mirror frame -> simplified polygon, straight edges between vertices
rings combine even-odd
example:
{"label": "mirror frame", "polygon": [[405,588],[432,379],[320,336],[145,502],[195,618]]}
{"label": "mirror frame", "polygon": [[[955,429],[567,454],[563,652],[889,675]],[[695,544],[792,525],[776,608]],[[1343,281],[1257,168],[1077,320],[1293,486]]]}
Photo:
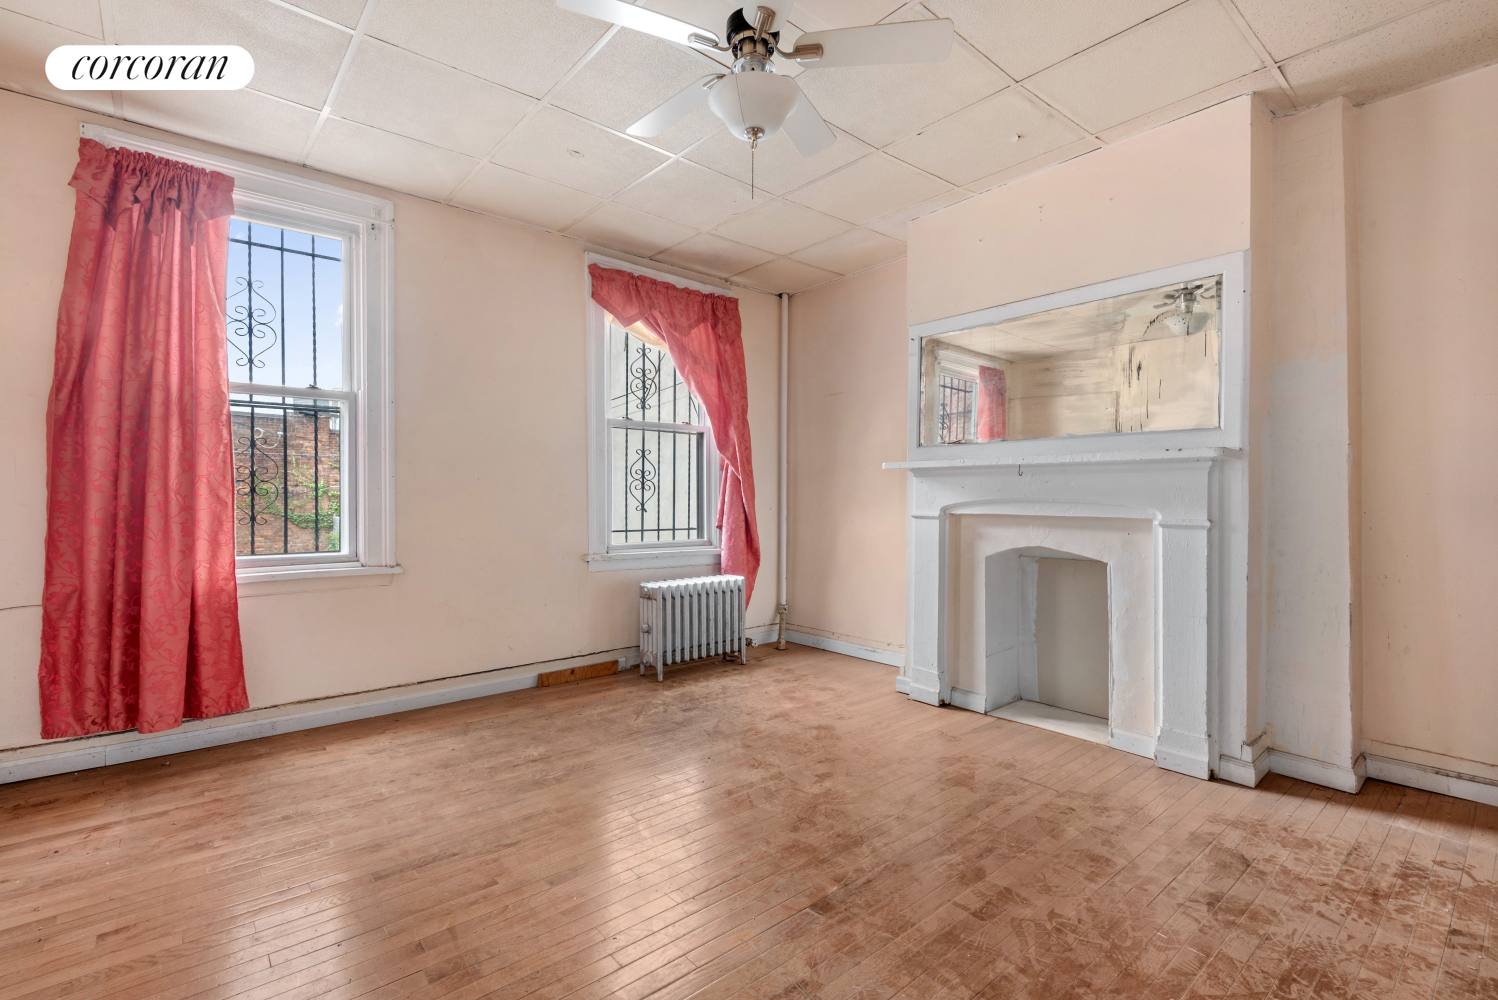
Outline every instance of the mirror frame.
{"label": "mirror frame", "polygon": [[[1009,464],[1018,458],[1083,455],[1120,458],[1199,448],[1242,450],[1246,438],[1249,343],[1249,251],[1244,250],[1057,292],[924,323],[909,328],[907,403],[907,461],[962,465]],[[1219,427],[1178,430],[1117,432],[957,444],[922,445],[919,440],[921,344],[923,337],[950,333],[1221,273],[1222,277]]]}

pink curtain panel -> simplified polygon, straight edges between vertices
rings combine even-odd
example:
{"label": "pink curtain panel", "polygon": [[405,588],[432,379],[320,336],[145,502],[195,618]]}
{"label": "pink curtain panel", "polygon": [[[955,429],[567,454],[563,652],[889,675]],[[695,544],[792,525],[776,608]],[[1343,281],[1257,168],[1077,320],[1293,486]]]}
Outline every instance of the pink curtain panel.
{"label": "pink curtain panel", "polygon": [[722,545],[722,573],[745,577],[746,603],[751,595],[761,558],[756,519],[744,353],[737,299],[682,288],[647,277],[591,264],[592,298],[624,327],[641,322],[664,341],[673,363],[706,412],[723,465],[717,519]]}
{"label": "pink curtain panel", "polygon": [[247,709],[235,581],[234,492],[224,313],[228,224],[233,208],[231,177],[85,139],[71,184],[76,191],[75,216],[58,319],[54,377],[47,410],[48,513],[40,679],[41,736],[53,739],[134,728],[149,733],[177,727],[184,719],[215,716]]}
{"label": "pink curtain panel", "polygon": [[1007,401],[1006,374],[1002,369],[989,366],[980,366],[978,370],[976,437],[978,441],[1002,440],[1006,435],[1006,405]]}

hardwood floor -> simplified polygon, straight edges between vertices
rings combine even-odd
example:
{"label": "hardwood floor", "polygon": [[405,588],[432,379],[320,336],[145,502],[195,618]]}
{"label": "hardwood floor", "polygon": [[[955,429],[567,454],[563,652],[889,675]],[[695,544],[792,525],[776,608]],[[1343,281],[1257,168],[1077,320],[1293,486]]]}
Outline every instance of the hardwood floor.
{"label": "hardwood floor", "polygon": [[1498,997],[1498,809],[1373,781],[1356,797],[1271,775],[1257,790],[1182,777],[1129,754],[1000,719],[917,704],[894,692],[892,669],[796,646],[784,653],[754,649],[750,665],[678,669],[662,684],[627,673],[0,788],[0,1000],[173,1000],[521,998],[944,998]]}

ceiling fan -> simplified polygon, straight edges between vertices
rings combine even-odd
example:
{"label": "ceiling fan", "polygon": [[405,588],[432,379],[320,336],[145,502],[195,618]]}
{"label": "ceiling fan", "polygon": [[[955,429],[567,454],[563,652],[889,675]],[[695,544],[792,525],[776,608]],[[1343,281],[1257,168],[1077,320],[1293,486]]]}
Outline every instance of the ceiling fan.
{"label": "ceiling fan", "polygon": [[643,138],[656,137],[705,102],[732,134],[754,146],[782,129],[803,156],[811,156],[834,143],[834,134],[792,78],[778,75],[772,58],[778,56],[810,69],[894,63],[941,62],[950,54],[954,26],[949,19],[933,19],[870,25],[801,34],[794,49],[780,50],[778,26],[784,22],[793,0],[778,0],[779,9],[757,6],[751,22],[742,8],[730,15],[723,36],[689,23],[622,0],[557,0],[559,7],[692,47],[732,55],[730,72],[710,75],[698,80],[627,128],[628,134]]}

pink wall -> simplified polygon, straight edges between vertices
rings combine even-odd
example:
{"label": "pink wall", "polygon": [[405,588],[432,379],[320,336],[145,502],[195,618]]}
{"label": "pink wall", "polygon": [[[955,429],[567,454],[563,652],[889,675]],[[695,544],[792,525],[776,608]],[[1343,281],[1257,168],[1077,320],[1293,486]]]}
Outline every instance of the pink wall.
{"label": "pink wall", "polygon": [[793,296],[791,308],[789,483],[789,606],[791,626],[801,631],[885,650],[904,651],[906,474],[882,469],[881,463],[905,459],[908,333],[904,319],[906,268],[901,260]]}
{"label": "pink wall", "polygon": [[1498,66],[1488,68],[1364,107],[1357,113],[1362,265],[1364,718],[1367,752],[1498,779],[1498,451],[1498,113]]}
{"label": "pink wall", "polygon": [[1240,97],[1031,175],[915,221],[910,225],[908,321],[911,325],[1079,286],[1248,248],[1250,235],[1252,97]]}
{"label": "pink wall", "polygon": [[[395,320],[396,536],[403,576],[246,587],[240,601],[249,692],[255,708],[634,646],[638,641],[637,582],[680,574],[679,570],[588,572],[584,245],[574,240],[253,156],[233,154],[245,160],[388,197],[396,203]],[[37,742],[39,723],[36,689],[45,500],[43,419],[52,366],[56,312],[73,210],[73,191],[66,186],[76,161],[80,119],[125,127],[203,149],[202,144],[0,90],[0,302],[5,302],[4,355],[0,370],[0,749]],[[743,320],[764,563],[748,619],[751,627],[773,621],[776,577],[779,303],[774,296],[737,288]]]}

